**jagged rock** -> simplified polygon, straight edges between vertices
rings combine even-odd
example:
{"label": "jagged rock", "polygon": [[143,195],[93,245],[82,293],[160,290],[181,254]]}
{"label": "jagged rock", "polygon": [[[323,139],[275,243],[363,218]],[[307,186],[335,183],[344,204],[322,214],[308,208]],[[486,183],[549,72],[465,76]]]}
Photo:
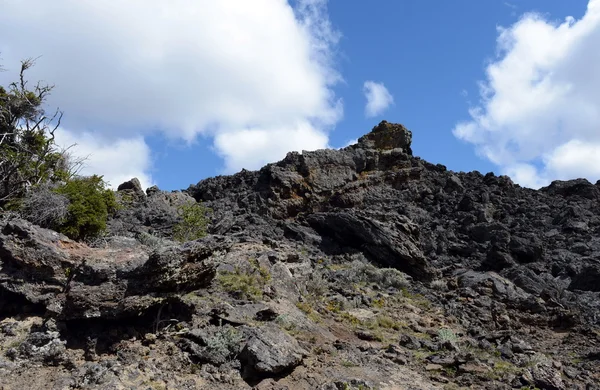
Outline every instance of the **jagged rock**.
{"label": "jagged rock", "polygon": [[[149,255],[140,244],[132,240],[119,240],[115,246],[104,249],[90,248],[49,230],[43,229],[21,220],[13,220],[0,227],[0,254],[2,263],[0,269],[0,290],[5,294],[12,294],[15,303],[37,305],[41,312],[48,311],[58,318],[65,320],[84,318],[97,318],[114,319],[136,315],[160,304],[164,300],[156,293],[183,292],[190,291],[209,284],[214,276],[215,268],[206,258],[221,245],[228,246],[227,242],[212,238],[205,241],[205,245],[194,243],[184,246],[167,248]],[[3,302],[0,307],[4,311],[11,309]]]}
{"label": "jagged rock", "polygon": [[330,237],[342,245],[361,249],[377,263],[390,267],[396,268],[408,274],[424,280],[430,280],[435,276],[435,272],[427,263],[421,251],[416,244],[414,236],[419,234],[409,229],[398,229],[398,224],[391,226],[366,218],[343,212],[337,213],[318,213],[310,215],[307,219],[309,224],[324,236]]}
{"label": "jagged rock", "polygon": [[118,186],[117,191],[120,192],[127,192],[134,196],[138,198],[142,198],[146,195],[141,186],[140,180],[136,178],[132,178],[132,179],[123,183]]}
{"label": "jagged rock", "polygon": [[564,197],[577,196],[593,200],[600,199],[600,190],[597,185],[592,185],[587,179],[574,179],[576,180],[560,181],[553,181],[549,186],[541,188],[540,191],[546,192],[553,195],[560,195]]}
{"label": "jagged rock", "polygon": [[370,133],[358,139],[358,145],[365,147],[385,150],[398,148],[403,149],[406,153],[411,154],[412,133],[402,125],[390,123],[386,121],[381,121]]}
{"label": "jagged rock", "polygon": [[567,388],[564,383],[561,375],[560,371],[550,365],[538,365],[531,370],[531,371],[534,382],[536,386],[543,389],[554,390],[564,390]]}
{"label": "jagged rock", "polygon": [[152,187],[147,190],[147,195],[142,192],[133,192],[129,189],[120,191],[132,193],[134,196],[123,200],[123,207],[119,208],[116,213],[108,222],[107,230],[110,234],[114,235],[134,237],[138,238],[141,234],[148,234],[159,237],[171,237],[171,232],[174,225],[179,222],[181,217],[178,209],[180,206],[194,202],[194,199],[185,193],[177,191],[173,192],[160,191],[157,187]]}
{"label": "jagged rock", "polygon": [[249,328],[243,329],[248,341],[240,354],[239,358],[242,363],[244,371],[243,375],[248,378],[257,377],[273,376],[295,367],[301,363],[307,352],[300,347],[295,339],[290,336],[275,325],[268,324],[260,328]]}
{"label": "jagged rock", "polygon": [[[123,206],[109,222],[109,237],[94,249],[6,214],[0,215],[0,352],[15,361],[0,361],[0,386],[31,388],[249,388],[330,388],[365,383],[380,387],[440,389],[443,381],[450,387],[506,389],[527,385],[542,388],[593,388],[600,374],[597,363],[600,344],[600,237],[600,180],[595,186],[585,180],[557,181],[539,191],[521,188],[504,175],[456,172],[411,156],[412,133],[401,125],[382,122],[354,145],[341,149],[294,153],[261,169],[205,179],[182,192],[166,192],[151,186],[143,197],[134,181],[122,187],[118,197]],[[179,217],[179,206],[201,200],[211,211],[208,237],[181,245],[168,240]],[[207,349],[217,329],[235,327],[244,336],[235,349]],[[383,350],[373,341],[383,334],[391,340],[402,334],[398,345]],[[435,339],[443,326],[456,330],[457,342]],[[550,366],[537,363],[540,353],[554,360]],[[309,349],[311,356],[306,366],[299,366]],[[31,344],[17,347],[32,334]],[[431,362],[421,357],[435,351]],[[47,376],[50,369],[49,384],[37,380]],[[31,324],[43,320],[44,329]],[[97,361],[81,364],[80,358]]]}
{"label": "jagged rock", "polygon": [[400,336],[399,344],[409,349],[416,350],[420,349],[421,348],[421,344],[417,338],[413,336],[406,334],[404,334]]}

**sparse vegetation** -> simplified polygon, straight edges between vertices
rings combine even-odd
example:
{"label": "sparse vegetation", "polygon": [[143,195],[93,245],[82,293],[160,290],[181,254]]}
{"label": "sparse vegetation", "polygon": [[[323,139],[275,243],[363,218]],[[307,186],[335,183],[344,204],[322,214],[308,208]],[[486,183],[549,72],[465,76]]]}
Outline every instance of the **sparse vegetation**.
{"label": "sparse vegetation", "polygon": [[439,280],[435,280],[430,283],[430,287],[435,290],[442,291],[446,291],[448,290],[448,286],[446,281],[445,280],[437,279]]}
{"label": "sparse vegetation", "polygon": [[321,319],[317,312],[315,312],[309,303],[305,302],[297,302],[296,305],[302,312],[304,312],[309,319],[314,322],[321,322]]}
{"label": "sparse vegetation", "polygon": [[224,326],[220,325],[212,335],[206,339],[206,344],[205,348],[208,353],[223,357],[224,360],[232,360],[240,352],[243,335],[236,329],[230,326]]}
{"label": "sparse vegetation", "polygon": [[217,279],[222,288],[226,291],[242,299],[257,300],[261,299],[263,295],[263,289],[270,280],[271,276],[269,270],[259,265],[255,259],[249,259],[247,265],[243,266],[236,265],[233,271],[224,271],[217,275]]}
{"label": "sparse vegetation", "polygon": [[501,380],[507,375],[514,375],[522,372],[522,369],[509,362],[503,361],[504,360],[499,360],[494,363],[493,369],[488,373],[489,378],[495,380]]}
{"label": "sparse vegetation", "polygon": [[56,184],[44,183],[33,188],[27,192],[21,202],[19,212],[22,217],[27,220],[44,228],[57,229],[66,218],[68,214],[70,202],[66,195],[58,193]]}
{"label": "sparse vegetation", "polygon": [[178,209],[182,220],[173,227],[173,237],[176,241],[183,242],[192,241],[203,237],[207,235],[208,219],[207,215],[209,211],[202,203],[192,202],[180,206]]}
{"label": "sparse vegetation", "polygon": [[393,268],[380,268],[366,261],[355,260],[350,263],[338,266],[333,265],[328,267],[330,270],[335,272],[335,278],[349,285],[353,284],[360,285],[374,284],[383,289],[391,288],[402,289],[406,288],[410,284],[405,274]]}
{"label": "sparse vegetation", "polygon": [[174,244],[173,242],[169,240],[150,233],[143,232],[138,234],[136,238],[140,243],[148,247],[153,250],[166,246]]}
{"label": "sparse vegetation", "polygon": [[458,339],[454,332],[451,329],[447,328],[442,328],[438,330],[438,340],[441,342],[449,341],[452,342],[456,342]]}
{"label": "sparse vegetation", "polygon": [[385,315],[381,315],[377,316],[377,325],[381,327],[387,329],[399,330],[402,328],[401,324],[390,317]]}

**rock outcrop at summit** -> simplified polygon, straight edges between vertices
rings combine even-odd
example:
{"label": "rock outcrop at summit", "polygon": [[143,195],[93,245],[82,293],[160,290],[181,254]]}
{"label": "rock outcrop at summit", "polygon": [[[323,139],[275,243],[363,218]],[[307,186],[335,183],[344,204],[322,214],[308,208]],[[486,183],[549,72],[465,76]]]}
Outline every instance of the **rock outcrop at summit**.
{"label": "rock outcrop at summit", "polygon": [[[600,389],[600,181],[594,184],[582,179],[555,182],[537,191],[515,185],[508,177],[476,172],[453,172],[411,155],[412,133],[402,125],[382,122],[355,144],[342,149],[288,154],[284,159],[258,170],[205,179],[181,192],[164,192],[153,186],[144,193],[135,179],[120,186],[117,195],[123,206],[109,223],[109,237],[91,247],[17,219],[3,218],[0,223],[0,335],[0,385],[40,388],[34,377],[51,373],[54,388],[295,389],[526,389]],[[208,237],[180,245],[170,240],[172,227],[179,220],[178,207],[191,201],[202,201],[211,211]],[[34,370],[35,376],[23,376],[24,370]]]}

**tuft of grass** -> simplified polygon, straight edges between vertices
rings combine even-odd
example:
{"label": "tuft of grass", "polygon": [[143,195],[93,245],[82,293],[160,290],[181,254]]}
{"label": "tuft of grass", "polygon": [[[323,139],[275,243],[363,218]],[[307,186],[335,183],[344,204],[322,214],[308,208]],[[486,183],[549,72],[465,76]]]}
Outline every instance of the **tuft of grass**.
{"label": "tuft of grass", "polygon": [[342,302],[337,301],[333,300],[331,300],[326,303],[326,310],[333,313],[339,313],[343,309],[343,305]]}
{"label": "tuft of grass", "polygon": [[314,311],[309,303],[305,302],[297,302],[296,305],[301,311],[305,313],[310,320],[314,322],[321,322],[321,319],[317,312]]}
{"label": "tuft of grass", "polygon": [[495,362],[493,367],[491,371],[487,374],[490,379],[496,380],[500,380],[504,379],[508,375],[515,375],[520,374],[523,370],[511,363],[501,360]]}
{"label": "tuft of grass", "polygon": [[361,323],[361,321],[359,319],[352,315],[347,312],[343,312],[340,316],[341,320],[347,322],[351,325],[355,327],[360,325]]}
{"label": "tuft of grass", "polygon": [[270,271],[264,267],[260,266],[256,259],[248,259],[250,267],[245,267],[235,266],[233,271],[225,271],[217,275],[217,280],[224,290],[240,298],[255,301],[262,298],[264,288],[271,279]]}
{"label": "tuft of grass", "polygon": [[390,317],[385,315],[381,315],[377,317],[377,325],[381,327],[387,329],[399,330],[402,328],[401,324],[396,321]]}
{"label": "tuft of grass", "polygon": [[373,301],[372,302],[372,305],[377,308],[384,308],[386,304],[386,300],[382,297],[371,300]]}

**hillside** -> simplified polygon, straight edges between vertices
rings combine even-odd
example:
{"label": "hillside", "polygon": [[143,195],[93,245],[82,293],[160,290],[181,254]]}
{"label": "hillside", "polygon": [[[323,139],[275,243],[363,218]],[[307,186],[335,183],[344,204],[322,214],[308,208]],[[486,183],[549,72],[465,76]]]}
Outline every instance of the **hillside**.
{"label": "hillside", "polygon": [[[154,187],[143,192],[136,179],[119,186],[118,196],[128,201],[109,222],[109,235],[89,246],[7,214],[0,221],[0,389],[383,389],[583,389],[600,389],[600,181],[594,185],[586,180],[557,181],[537,191],[517,186],[507,176],[450,171],[411,155],[412,133],[401,125],[383,121],[354,145],[341,149],[288,154],[285,159],[258,170],[205,179],[181,192],[166,192]],[[178,218],[176,206],[194,198],[211,210],[207,237],[181,244],[172,241],[171,230]]]}

